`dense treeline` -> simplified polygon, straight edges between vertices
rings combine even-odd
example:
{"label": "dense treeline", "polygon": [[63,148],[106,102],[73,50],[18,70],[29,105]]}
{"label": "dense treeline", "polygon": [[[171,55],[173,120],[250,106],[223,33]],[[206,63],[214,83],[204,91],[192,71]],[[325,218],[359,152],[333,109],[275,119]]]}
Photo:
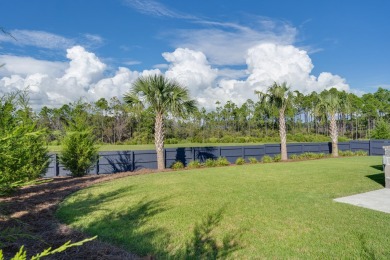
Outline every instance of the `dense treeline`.
{"label": "dense treeline", "polygon": [[[375,138],[377,134],[374,130],[376,126],[387,127],[390,119],[390,91],[380,87],[375,93],[369,93],[359,97],[355,94],[333,89],[318,93],[314,92],[307,95],[294,91],[294,100],[292,108],[287,110],[285,114],[288,141],[329,141],[329,120],[318,105],[322,97],[330,93],[338,96],[339,104],[336,116],[339,139],[356,139]],[[168,117],[165,122],[166,132],[166,143],[190,142],[195,143],[209,142],[213,143],[220,142],[278,142],[278,111],[260,101],[254,93],[253,99],[249,99],[240,106],[230,101],[224,104],[216,100],[216,109],[209,111],[203,108],[199,109],[188,118],[179,120],[172,116]],[[88,125],[92,126],[97,139],[102,143],[119,144],[140,144],[153,143],[154,120],[155,114],[151,109],[134,106],[130,107],[118,98],[114,97],[109,100],[102,98],[93,104],[80,101],[64,105],[59,108],[51,108],[43,107],[35,116],[40,126],[49,130],[48,143],[53,144],[59,144],[67,125],[78,118],[82,117]]]}

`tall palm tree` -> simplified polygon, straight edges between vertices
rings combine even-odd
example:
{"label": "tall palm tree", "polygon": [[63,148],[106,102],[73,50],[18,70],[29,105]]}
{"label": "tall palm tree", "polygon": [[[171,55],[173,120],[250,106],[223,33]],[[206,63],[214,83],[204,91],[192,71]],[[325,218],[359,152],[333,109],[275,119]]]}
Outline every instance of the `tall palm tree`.
{"label": "tall palm tree", "polygon": [[162,75],[153,75],[139,78],[132,84],[132,87],[129,92],[124,95],[124,101],[131,106],[136,106],[151,107],[155,113],[155,146],[157,154],[157,158],[158,170],[162,170],[165,168],[164,161],[164,118],[169,114],[182,117],[188,115],[196,110],[196,101],[190,99],[189,90],[174,80],[171,80]]}
{"label": "tall palm tree", "polygon": [[266,93],[258,91],[254,92],[259,96],[260,102],[266,105],[276,109],[279,111],[279,132],[281,143],[281,160],[284,161],[288,159],[287,152],[287,148],[285,114],[286,110],[291,107],[293,100],[293,92],[291,92],[287,86],[287,83],[285,82],[279,86],[276,82],[268,88]]}
{"label": "tall palm tree", "polygon": [[329,133],[331,138],[332,146],[332,156],[337,158],[338,154],[338,131],[337,124],[336,115],[339,111],[340,107],[340,100],[337,94],[333,93],[329,91],[323,91],[319,97],[319,102],[317,106],[317,109],[319,113],[326,114],[329,120]]}

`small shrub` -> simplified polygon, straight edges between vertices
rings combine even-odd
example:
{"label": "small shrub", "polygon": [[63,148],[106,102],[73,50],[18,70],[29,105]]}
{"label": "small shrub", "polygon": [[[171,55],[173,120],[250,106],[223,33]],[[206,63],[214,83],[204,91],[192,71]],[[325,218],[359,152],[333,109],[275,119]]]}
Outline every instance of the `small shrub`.
{"label": "small shrub", "polygon": [[281,155],[279,154],[277,155],[276,155],[273,157],[273,161],[276,162],[280,162],[281,160]]}
{"label": "small shrub", "polygon": [[326,156],[326,154],[324,153],[318,153],[317,156],[317,158],[321,159],[319,158],[325,158]]}
{"label": "small shrub", "polygon": [[177,170],[182,169],[184,168],[184,164],[180,161],[177,161],[171,165],[171,167],[173,170]]}
{"label": "small shrub", "polygon": [[378,120],[374,129],[371,134],[371,138],[374,139],[390,139],[390,124],[385,121],[386,120],[381,119],[379,120]]}
{"label": "small shrub", "polygon": [[265,163],[269,163],[273,162],[273,158],[267,155],[266,155],[262,157],[262,162]]}
{"label": "small shrub", "polygon": [[255,157],[251,157],[248,159],[250,164],[257,164],[258,162],[258,161]]}
{"label": "small shrub", "polygon": [[236,165],[242,165],[246,163],[245,159],[241,157],[237,158],[237,160],[235,162]]}
{"label": "small shrub", "polygon": [[304,152],[306,153],[301,153],[303,154],[299,155],[299,159],[305,160],[306,159],[313,159],[317,158],[318,155],[316,153],[308,152]]}
{"label": "small shrub", "polygon": [[304,160],[308,158],[307,155],[308,157],[307,153],[303,153],[299,155],[298,156],[299,161],[300,160]]}
{"label": "small shrub", "polygon": [[294,160],[298,160],[299,158],[300,157],[296,154],[292,154],[290,157],[290,159]]}
{"label": "small shrub", "polygon": [[62,146],[63,148],[59,158],[61,163],[65,166],[65,169],[69,170],[73,177],[79,177],[84,176],[97,160],[99,159],[98,148],[95,144],[95,138],[91,130],[85,130],[83,131],[68,131],[65,137],[62,142]]}
{"label": "small shrub", "polygon": [[196,168],[200,168],[201,166],[201,162],[200,164],[199,160],[195,160],[190,162],[189,162],[187,166],[188,168],[192,169]]}
{"label": "small shrub", "polygon": [[355,152],[355,155],[358,156],[367,156],[368,154],[369,153],[363,150],[359,150]]}
{"label": "small shrub", "polygon": [[230,162],[224,157],[219,157],[215,162],[217,166],[226,166],[230,165]]}
{"label": "small shrub", "polygon": [[351,150],[348,150],[344,151],[339,151],[339,156],[354,156],[355,155],[354,152],[350,151]]}
{"label": "small shrub", "polygon": [[216,161],[210,158],[208,160],[207,158],[204,164],[206,167],[215,167],[216,165]]}

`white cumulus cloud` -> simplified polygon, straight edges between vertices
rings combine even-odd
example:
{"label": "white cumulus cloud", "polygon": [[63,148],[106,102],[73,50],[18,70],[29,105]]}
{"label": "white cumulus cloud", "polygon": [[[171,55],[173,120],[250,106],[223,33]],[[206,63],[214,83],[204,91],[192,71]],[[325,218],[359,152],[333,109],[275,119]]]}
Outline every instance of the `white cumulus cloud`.
{"label": "white cumulus cloud", "polygon": [[216,79],[218,75],[218,70],[211,67],[208,62],[206,56],[202,52],[196,51],[191,50],[186,48],[177,48],[174,52],[170,53],[166,52],[162,54],[166,61],[170,63],[169,67],[165,74],[167,77],[175,79],[186,86],[190,89],[192,95],[198,96],[202,95],[203,91],[207,88],[214,84]]}
{"label": "white cumulus cloud", "polygon": [[220,79],[217,85],[208,89],[200,98],[206,104],[214,104],[216,99],[222,102],[229,100],[239,104],[250,98],[254,100],[257,98],[254,94],[254,90],[264,91],[275,82],[280,84],[286,81],[291,90],[297,90],[306,94],[310,93],[314,91],[320,92],[325,89],[336,88],[340,90],[344,90],[349,91],[349,86],[344,78],[327,72],[323,72],[317,77],[311,74],[312,70],[314,66],[306,51],[297,48],[291,45],[279,45],[271,43],[263,43],[249,49],[247,53],[246,64],[247,62],[247,78],[242,80],[232,79]]}
{"label": "white cumulus cloud", "polygon": [[292,90],[298,90],[304,93],[317,92],[334,87],[343,90],[350,90],[345,78],[326,72],[321,73],[317,76],[311,74],[314,66],[307,52],[291,45],[281,45],[273,43],[261,43],[247,50],[246,59],[247,68],[234,69],[229,67],[214,68],[209,62],[207,57],[203,52],[184,48],[178,48],[172,52],[166,52],[162,54],[168,65],[160,67],[166,72],[155,69],[140,71],[133,71],[125,67],[119,67],[114,74],[107,76],[107,65],[103,62],[93,53],[86,50],[80,46],[75,46],[67,50],[68,62],[58,62],[42,61],[26,57],[0,56],[0,62],[7,62],[0,75],[0,93],[2,93],[29,88],[33,107],[38,109],[43,106],[58,106],[83,98],[89,101],[95,101],[102,97],[108,99],[115,96],[120,98],[131,88],[131,84],[140,76],[145,76],[163,73],[169,78],[176,79],[190,90],[192,97],[198,100],[200,107],[213,108],[217,100],[224,103],[230,100],[239,105],[249,99],[257,100],[254,90],[264,91],[274,82],[281,83],[286,81]]}
{"label": "white cumulus cloud", "polygon": [[76,46],[67,50],[67,58],[71,60],[64,76],[59,80],[64,81],[76,81],[78,85],[84,86],[88,86],[92,81],[99,79],[106,68],[106,64],[102,63],[99,59],[94,53],[88,52],[81,46]]}

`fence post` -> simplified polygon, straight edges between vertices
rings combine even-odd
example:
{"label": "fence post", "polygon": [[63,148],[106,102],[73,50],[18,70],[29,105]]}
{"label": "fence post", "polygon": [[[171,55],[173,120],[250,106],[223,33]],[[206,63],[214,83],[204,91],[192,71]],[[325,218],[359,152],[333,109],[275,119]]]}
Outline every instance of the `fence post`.
{"label": "fence post", "polygon": [[132,163],[131,167],[131,171],[135,171],[135,155],[134,151],[131,151],[131,163]]}
{"label": "fence post", "polygon": [[221,157],[221,146],[218,147],[219,153],[219,157]]}
{"label": "fence post", "polygon": [[55,154],[54,158],[55,162],[55,172],[56,176],[59,176],[59,161],[58,154]]}
{"label": "fence post", "polygon": [[[166,148],[164,148],[164,168],[167,168],[167,157]],[[156,155],[157,157],[157,154]]]}
{"label": "fence post", "polygon": [[245,158],[245,150],[244,146],[241,147],[242,151],[242,158],[246,159]]}
{"label": "fence post", "polygon": [[100,154],[99,154],[96,164],[96,174],[99,175],[99,166],[100,158]]}

